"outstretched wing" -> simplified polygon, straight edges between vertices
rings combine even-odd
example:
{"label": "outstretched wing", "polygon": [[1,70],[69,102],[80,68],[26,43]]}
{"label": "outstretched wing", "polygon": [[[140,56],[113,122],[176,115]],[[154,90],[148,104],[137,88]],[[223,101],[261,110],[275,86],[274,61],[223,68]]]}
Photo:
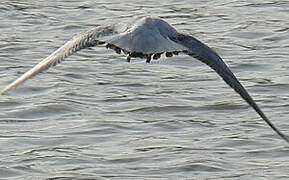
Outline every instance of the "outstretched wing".
{"label": "outstretched wing", "polygon": [[114,34],[114,28],[113,26],[110,26],[106,27],[98,27],[78,35],[77,35],[70,40],[69,41],[59,48],[46,58],[44,59],[31,69],[7,86],[0,92],[0,94],[3,94],[12,89],[15,88],[26,81],[27,80],[47,69],[51,67],[56,65],[61,62],[68,56],[73,54],[73,53],[85,48],[97,45],[102,43],[104,42],[98,41],[99,36],[100,37],[101,37]]}
{"label": "outstretched wing", "polygon": [[219,55],[207,46],[195,38],[191,36],[182,34],[178,34],[178,36],[173,40],[176,42],[188,48],[187,54],[194,57],[209,66],[219,74],[225,82],[237,92],[262,118],[279,136],[289,143],[289,139],[275,127],[262,111],[246,90],[231,71],[228,67],[223,61]]}

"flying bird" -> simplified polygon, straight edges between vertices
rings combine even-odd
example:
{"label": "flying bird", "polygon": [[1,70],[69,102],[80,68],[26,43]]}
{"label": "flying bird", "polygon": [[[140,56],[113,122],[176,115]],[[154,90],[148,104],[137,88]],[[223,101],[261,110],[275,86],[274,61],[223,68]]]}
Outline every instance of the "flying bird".
{"label": "flying bird", "polygon": [[127,61],[130,62],[132,58],[143,58],[148,63],[153,59],[158,59],[162,56],[171,57],[180,53],[186,54],[208,65],[232,88],[249,104],[270,127],[282,138],[289,143],[288,137],[279,131],[266,116],[229,68],[224,62],[219,55],[206,45],[190,35],[184,34],[179,32],[164,20],[158,18],[148,17],[144,17],[126,24],[120,24],[120,23],[108,26],[96,27],[88,31],[75,36],[70,40],[50,55],[10,84],[0,93],[3,94],[15,88],[27,80],[47,69],[58,64],[68,56],[82,49],[99,45],[106,45],[107,48],[112,49],[119,54],[124,53],[127,57]]}

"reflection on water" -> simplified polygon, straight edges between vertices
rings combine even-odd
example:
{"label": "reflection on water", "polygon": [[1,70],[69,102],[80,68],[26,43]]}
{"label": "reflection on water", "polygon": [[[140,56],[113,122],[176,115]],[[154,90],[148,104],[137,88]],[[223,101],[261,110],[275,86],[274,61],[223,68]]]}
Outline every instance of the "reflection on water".
{"label": "reflection on water", "polygon": [[[0,96],[0,162],[0,179],[167,179],[288,179],[288,150],[285,143],[260,119],[256,113],[213,72],[209,68],[197,61],[185,56],[164,59],[148,64],[136,59],[131,63],[126,63],[125,57],[104,48],[91,48],[82,51],[68,58],[65,62],[34,78],[7,96]],[[132,17],[149,15],[162,17],[183,32],[191,34],[205,42],[219,52],[268,116],[285,134],[289,134],[288,112],[288,47],[289,3],[285,1],[205,1],[148,1],[140,3],[135,1],[63,1],[59,2],[3,0],[0,5],[0,87],[3,87],[45,57],[75,34],[95,26],[127,20]]]}

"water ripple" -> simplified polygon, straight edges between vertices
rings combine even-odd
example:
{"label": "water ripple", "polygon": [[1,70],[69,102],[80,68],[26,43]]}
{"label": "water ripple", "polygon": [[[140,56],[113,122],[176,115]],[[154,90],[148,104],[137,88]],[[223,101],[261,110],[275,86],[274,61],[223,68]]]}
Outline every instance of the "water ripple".
{"label": "water ripple", "polygon": [[[111,179],[115,180],[130,179],[255,179],[288,179],[288,149],[278,137],[238,95],[234,92],[209,68],[195,59],[182,55],[165,60],[155,61],[149,64],[137,59],[130,63],[126,63],[125,56],[116,54],[102,47],[93,47],[77,53],[58,66],[32,79],[18,89],[5,96],[0,96],[0,179]],[[85,31],[93,27],[128,20],[133,17],[150,15],[162,17],[182,32],[192,35],[209,45],[220,54],[274,124],[288,135],[288,88],[289,73],[288,52],[289,41],[288,32],[289,19],[288,8],[288,1],[255,1],[235,0],[213,1],[206,0],[160,1],[152,1],[139,2],[131,0],[95,1],[91,0],[77,1],[34,1],[2,0],[0,4],[0,61],[0,86],[3,87],[35,64],[77,33]]]}

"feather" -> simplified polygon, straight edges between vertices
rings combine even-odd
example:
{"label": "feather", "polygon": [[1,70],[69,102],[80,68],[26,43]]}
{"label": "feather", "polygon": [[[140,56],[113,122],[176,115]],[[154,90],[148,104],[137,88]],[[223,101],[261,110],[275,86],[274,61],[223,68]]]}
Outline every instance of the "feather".
{"label": "feather", "polygon": [[187,54],[197,59],[211,67],[214,71],[218,73],[221,78],[232,88],[252,107],[269,126],[283,139],[289,143],[289,140],[287,136],[286,136],[277,129],[274,125],[266,116],[246,90],[238,80],[229,68],[224,62],[219,55],[210,48],[195,38],[191,36],[182,34],[178,34],[178,36],[173,40],[176,42],[188,48]]}
{"label": "feather", "polygon": [[91,30],[84,33],[82,33],[74,37],[62,46],[59,48],[46,58],[41,61],[35,66],[3,89],[0,94],[4,94],[10,90],[15,88],[23,83],[27,80],[49,68],[56,65],[61,62],[67,57],[80,50],[81,49],[97,45],[100,42],[96,39],[98,38],[105,35],[111,34],[114,32],[112,27],[107,27],[103,28],[95,28]]}

